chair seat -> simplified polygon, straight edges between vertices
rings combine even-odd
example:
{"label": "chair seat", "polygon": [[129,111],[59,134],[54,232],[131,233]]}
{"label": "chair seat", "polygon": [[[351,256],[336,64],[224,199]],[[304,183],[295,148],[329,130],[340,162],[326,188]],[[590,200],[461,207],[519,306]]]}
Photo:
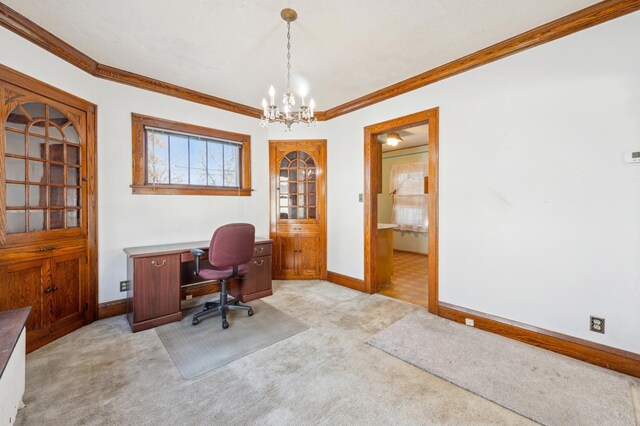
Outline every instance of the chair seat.
{"label": "chair seat", "polygon": [[[233,277],[233,267],[221,269],[201,269],[198,275],[202,278],[209,280],[219,280],[231,278]],[[243,264],[238,266],[238,272],[234,276],[241,276],[247,274],[249,270],[249,264]]]}

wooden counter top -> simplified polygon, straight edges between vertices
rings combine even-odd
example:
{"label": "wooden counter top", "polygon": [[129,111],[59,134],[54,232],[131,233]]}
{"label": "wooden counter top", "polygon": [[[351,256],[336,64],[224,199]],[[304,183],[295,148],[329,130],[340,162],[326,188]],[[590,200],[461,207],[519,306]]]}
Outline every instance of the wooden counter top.
{"label": "wooden counter top", "polygon": [[[130,257],[138,257],[152,255],[163,255],[187,252],[192,249],[208,249],[210,244],[210,240],[204,241],[190,242],[170,244],[165,244],[146,246],[123,248],[124,252]],[[272,242],[272,240],[259,237],[255,237],[255,243],[266,242]]]}
{"label": "wooden counter top", "polygon": [[12,354],[12,353],[24,327],[31,310],[31,306],[14,310],[0,312],[0,378],[1,378]]}

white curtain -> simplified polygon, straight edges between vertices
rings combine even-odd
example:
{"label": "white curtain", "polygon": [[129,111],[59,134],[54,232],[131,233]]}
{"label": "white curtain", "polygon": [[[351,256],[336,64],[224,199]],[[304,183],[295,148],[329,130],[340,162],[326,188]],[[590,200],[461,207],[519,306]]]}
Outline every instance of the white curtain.
{"label": "white curtain", "polygon": [[406,231],[423,232],[427,232],[428,226],[427,197],[424,193],[424,177],[428,175],[427,163],[413,163],[407,164],[393,165],[390,172],[390,178],[389,191],[392,195],[393,199],[393,205],[392,220],[394,224],[398,225],[400,230]]}

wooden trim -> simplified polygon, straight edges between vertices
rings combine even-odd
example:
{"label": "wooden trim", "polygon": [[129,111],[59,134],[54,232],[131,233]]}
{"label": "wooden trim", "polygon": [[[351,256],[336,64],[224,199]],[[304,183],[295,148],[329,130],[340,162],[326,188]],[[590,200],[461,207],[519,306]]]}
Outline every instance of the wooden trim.
{"label": "wooden trim", "polygon": [[606,0],[565,16],[521,34],[412,77],[356,99],[326,110],[321,116],[327,120],[355,111],[436,82],[528,49],[566,36],[636,11],[640,9],[640,0]]}
{"label": "wooden trim", "polygon": [[[229,196],[251,196],[251,137],[248,135],[210,128],[158,118],[132,113],[132,194],[161,195],[206,195]],[[189,133],[217,139],[240,142],[242,146],[240,156],[241,175],[239,188],[168,184],[150,184],[146,182],[146,160],[147,156],[144,132],[145,125],[163,129]]]}
{"label": "wooden trim", "polygon": [[427,257],[428,255],[428,253],[424,253],[416,252],[405,250],[393,249],[394,252],[397,252],[410,254],[422,256]]}
{"label": "wooden trim", "polygon": [[127,314],[127,298],[101,303],[99,304],[98,313],[98,319],[103,319],[115,316]]}
{"label": "wooden trim", "polygon": [[362,280],[338,273],[330,271],[328,271],[327,276],[327,281],[347,287],[356,290],[363,292],[366,292],[366,287],[364,281]]}
{"label": "wooden trim", "polygon": [[163,94],[247,116],[260,118],[263,113],[260,109],[252,107],[165,82],[99,63],[95,60],[72,46],[4,4],[0,2],[0,25],[77,67],[91,75],[100,78]]}
{"label": "wooden trim", "polygon": [[429,139],[428,143],[429,181],[428,213],[429,221],[428,244],[428,311],[434,314],[438,314],[438,192],[439,110],[438,107],[390,120],[365,127],[364,134],[364,245],[365,291],[372,293],[377,292],[377,202],[381,177],[381,146],[377,138],[379,134],[397,131],[423,124],[428,124]]}
{"label": "wooden trim", "polygon": [[[324,111],[317,111],[315,115],[318,121],[326,121],[425,86],[522,51],[563,37],[639,10],[640,4],[639,0],[606,0],[560,18],[521,34],[374,92]],[[260,119],[262,113],[260,109],[238,103],[99,63],[95,60],[54,35],[4,4],[0,2],[0,25],[88,73],[93,76],[228,111]]]}
{"label": "wooden trim", "polygon": [[475,327],[487,331],[542,348],[596,365],[640,378],[640,354],[638,354],[547,330],[529,325],[446,303],[440,302],[438,311],[440,316],[464,324],[466,318],[474,319]]}

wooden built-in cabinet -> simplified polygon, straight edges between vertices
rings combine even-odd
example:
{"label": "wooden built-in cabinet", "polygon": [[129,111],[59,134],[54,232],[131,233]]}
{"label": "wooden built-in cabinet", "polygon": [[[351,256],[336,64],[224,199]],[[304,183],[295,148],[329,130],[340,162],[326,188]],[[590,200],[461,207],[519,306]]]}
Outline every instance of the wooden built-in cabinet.
{"label": "wooden built-in cabinet", "polygon": [[326,140],[306,140],[304,141],[270,141],[271,207],[271,237],[275,242],[274,251],[273,274],[276,279],[326,279]]}
{"label": "wooden built-in cabinet", "polygon": [[97,266],[96,201],[95,106],[85,101],[0,65],[0,311],[31,307],[31,312],[26,324],[27,351],[31,351],[94,320],[97,315]]}

